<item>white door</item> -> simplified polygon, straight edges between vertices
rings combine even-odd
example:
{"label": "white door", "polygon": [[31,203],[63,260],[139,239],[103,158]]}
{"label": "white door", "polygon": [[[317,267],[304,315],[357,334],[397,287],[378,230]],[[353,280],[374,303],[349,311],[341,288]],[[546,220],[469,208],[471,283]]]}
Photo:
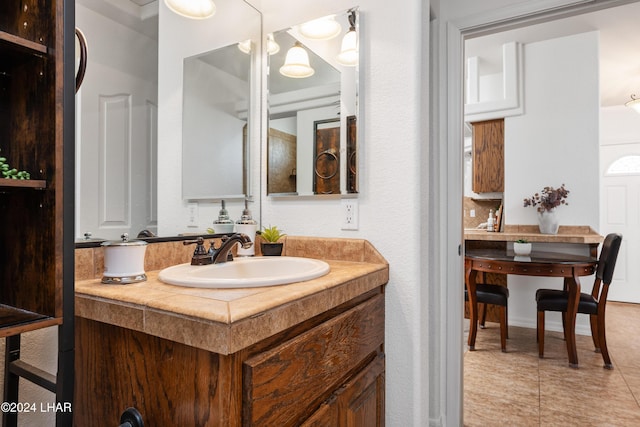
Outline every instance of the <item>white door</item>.
{"label": "white door", "polygon": [[84,7],[76,9],[76,24],[82,29],[87,40],[88,50],[87,68],[82,87],[77,97],[76,166],[77,215],[76,222],[76,237],[81,238],[88,231],[96,238],[117,239],[124,231],[134,237],[143,229],[157,232],[156,182],[157,114],[157,41],[116,21]]}
{"label": "white door", "polygon": [[640,143],[601,146],[600,157],[601,183],[601,198],[600,209],[601,227],[600,232],[604,235],[615,232],[622,234],[623,239],[608,297],[609,300],[635,303],[640,303],[640,245]]}

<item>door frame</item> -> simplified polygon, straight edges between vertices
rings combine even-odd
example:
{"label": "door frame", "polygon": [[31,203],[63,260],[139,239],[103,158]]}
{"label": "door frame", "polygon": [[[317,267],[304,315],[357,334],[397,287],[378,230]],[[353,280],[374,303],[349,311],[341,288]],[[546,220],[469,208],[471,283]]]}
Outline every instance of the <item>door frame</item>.
{"label": "door frame", "polygon": [[444,425],[463,425],[463,303],[463,286],[449,286],[463,281],[463,262],[462,251],[464,239],[463,234],[462,202],[463,194],[463,132],[464,120],[463,109],[464,43],[466,39],[539,23],[637,2],[639,0],[546,0],[535,2],[524,2],[455,20],[436,23],[438,44],[439,62],[433,70],[431,87],[433,96],[430,112],[430,122],[435,126],[430,135],[435,136],[434,149],[440,168],[433,171],[439,177],[430,184],[430,191],[440,191],[443,208],[437,211],[440,227],[446,234],[438,240],[439,251],[442,255],[437,269],[429,274],[429,279],[441,284],[439,289],[432,290],[430,299],[441,304],[438,308],[440,322],[445,327],[432,334],[431,344],[440,343],[437,359],[430,362],[429,379],[438,383],[440,391],[439,396],[429,396],[434,408],[430,408],[430,419]]}

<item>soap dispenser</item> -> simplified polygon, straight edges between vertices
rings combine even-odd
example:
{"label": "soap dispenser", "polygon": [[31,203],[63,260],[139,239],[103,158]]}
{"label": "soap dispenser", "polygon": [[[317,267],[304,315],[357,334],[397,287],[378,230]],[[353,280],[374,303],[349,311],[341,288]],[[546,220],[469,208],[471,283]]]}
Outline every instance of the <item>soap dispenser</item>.
{"label": "soap dispenser", "polygon": [[234,225],[233,221],[229,217],[228,212],[225,207],[225,201],[221,199],[221,210],[220,208],[218,219],[213,222],[213,228],[216,233],[232,233],[234,230]]}
{"label": "soap dispenser", "polygon": [[237,251],[238,256],[255,256],[255,240],[257,228],[257,222],[252,219],[251,213],[248,208],[248,199],[245,199],[245,208],[240,219],[236,223],[236,232],[246,234],[250,238],[253,243],[249,248],[245,249],[239,245]]}

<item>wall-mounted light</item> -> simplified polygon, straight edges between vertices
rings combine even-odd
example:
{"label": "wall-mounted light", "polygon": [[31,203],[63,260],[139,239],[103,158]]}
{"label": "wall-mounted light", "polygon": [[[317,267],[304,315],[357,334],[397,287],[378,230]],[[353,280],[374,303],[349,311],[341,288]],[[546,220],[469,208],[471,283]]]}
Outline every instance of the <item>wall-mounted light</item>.
{"label": "wall-mounted light", "polygon": [[355,25],[356,17],[354,11],[350,11],[349,18],[350,27],[349,30],[342,40],[341,51],[337,56],[337,60],[341,65],[350,66],[355,66],[358,62],[358,54],[357,35]]}
{"label": "wall-mounted light", "polygon": [[238,43],[238,45],[237,45],[239,50],[246,54],[250,54],[251,52],[251,39],[248,39]]}
{"label": "wall-mounted light", "polygon": [[164,0],[167,7],[175,13],[184,17],[195,19],[205,19],[214,15],[216,11],[216,7],[213,0]]}
{"label": "wall-mounted light", "polygon": [[309,64],[309,57],[307,52],[297,40],[293,47],[291,47],[287,53],[284,65],[279,70],[282,75],[293,78],[304,78],[312,76],[315,71]]}
{"label": "wall-mounted light", "polygon": [[625,103],[625,106],[629,107],[633,109],[637,112],[640,113],[640,98],[636,98],[636,97],[633,93],[631,96],[631,100]]}
{"label": "wall-mounted light", "polygon": [[267,36],[267,40],[266,42],[268,55],[272,55],[275,54],[280,51],[280,47],[278,43],[276,42],[274,38],[273,33],[269,33]]}
{"label": "wall-mounted light", "polygon": [[333,38],[340,34],[342,27],[336,20],[334,15],[331,15],[324,17],[307,22],[298,26],[298,30],[300,34],[309,39],[320,40],[328,40]]}

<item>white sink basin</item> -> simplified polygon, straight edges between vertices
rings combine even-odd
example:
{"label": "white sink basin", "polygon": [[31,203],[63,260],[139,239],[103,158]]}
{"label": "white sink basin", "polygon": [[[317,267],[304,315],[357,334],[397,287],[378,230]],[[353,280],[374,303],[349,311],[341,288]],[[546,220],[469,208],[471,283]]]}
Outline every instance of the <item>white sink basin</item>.
{"label": "white sink basin", "polygon": [[195,266],[188,264],[181,264],[161,270],[159,274],[159,280],[169,284],[188,287],[211,288],[242,288],[280,285],[313,279],[327,274],[331,268],[326,262],[315,259],[296,257],[274,256],[276,257],[262,257],[236,258],[232,261],[220,264],[214,264],[202,266]]}

